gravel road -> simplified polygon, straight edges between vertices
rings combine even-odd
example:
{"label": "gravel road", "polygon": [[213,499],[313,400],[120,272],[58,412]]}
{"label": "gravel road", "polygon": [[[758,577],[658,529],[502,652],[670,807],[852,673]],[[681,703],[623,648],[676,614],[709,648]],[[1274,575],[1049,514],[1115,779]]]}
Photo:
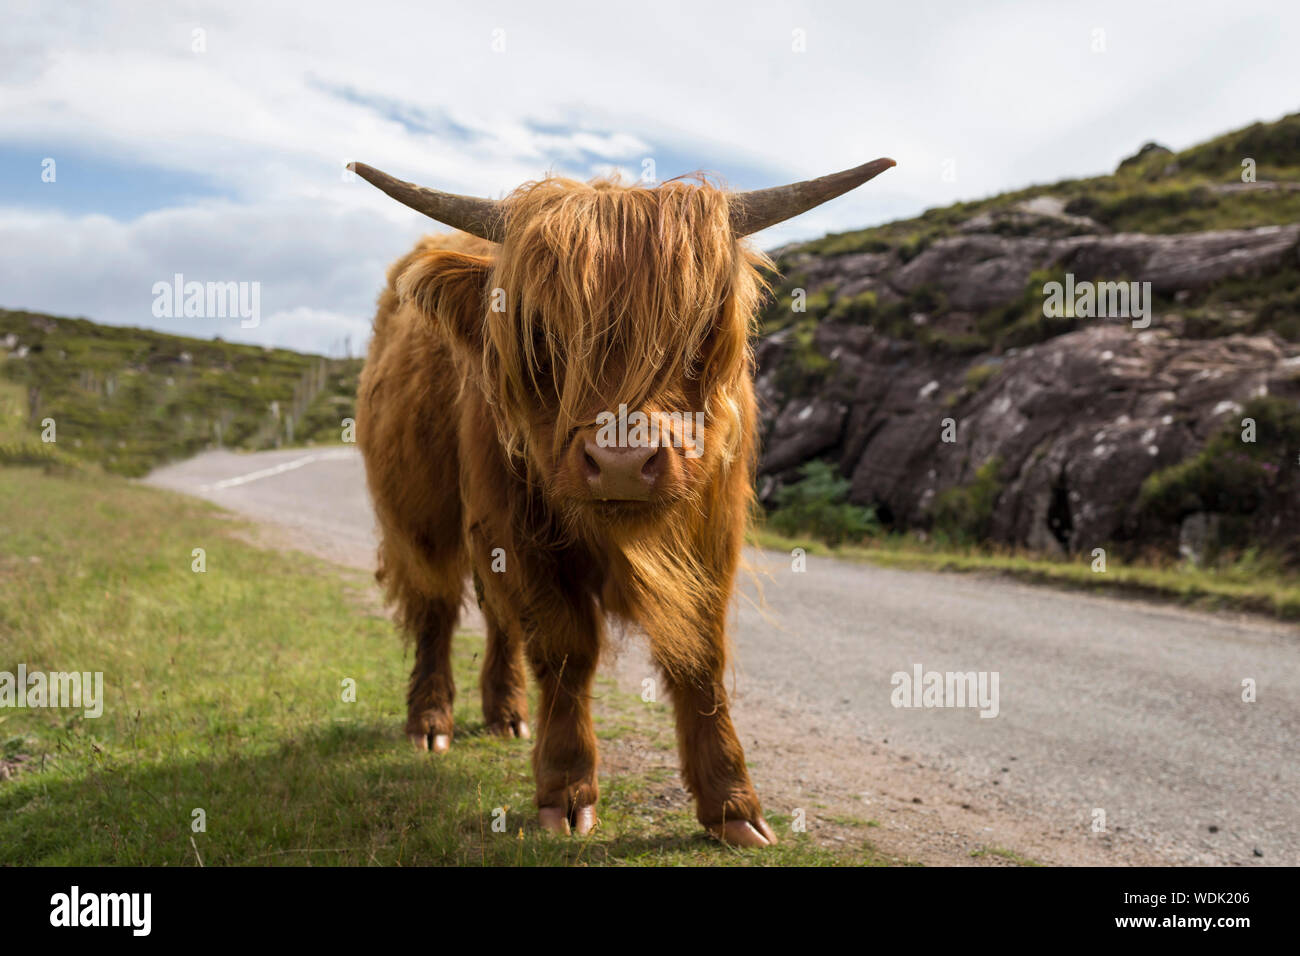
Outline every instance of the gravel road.
{"label": "gravel road", "polygon": [[[1053,863],[1300,864],[1300,630],[1256,617],[1193,612],[1137,600],[1105,598],[1027,586],[992,577],[897,571],[815,557],[798,573],[787,554],[752,551],[747,555],[755,573],[746,581],[735,614],[737,718],[766,801],[879,820],[880,844],[901,857],[933,863],[970,863],[992,845]],[[243,453],[211,452],[155,472],[147,482],[209,499],[277,530],[283,542],[352,567],[371,568],[375,537],[360,457],[350,448]],[[997,717],[982,717],[975,707],[895,707],[893,674],[913,674],[918,665],[925,672],[974,672],[997,678]],[[630,688],[652,673],[634,640],[627,641],[610,668]],[[1256,701],[1243,702],[1243,680],[1254,681]]]}

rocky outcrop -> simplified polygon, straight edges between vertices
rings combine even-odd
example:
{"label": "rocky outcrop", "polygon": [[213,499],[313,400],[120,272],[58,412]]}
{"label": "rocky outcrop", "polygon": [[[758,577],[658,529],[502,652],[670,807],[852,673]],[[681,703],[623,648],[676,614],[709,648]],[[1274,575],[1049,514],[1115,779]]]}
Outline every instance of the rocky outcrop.
{"label": "rocky outcrop", "polygon": [[[896,528],[926,527],[938,495],[971,482],[984,462],[998,461],[998,496],[987,534],[994,540],[1049,551],[1079,552],[1135,535],[1138,492],[1148,475],[1195,455],[1250,399],[1264,394],[1300,400],[1300,347],[1271,333],[1200,339],[1180,338],[1180,320],[1165,309],[1142,331],[1125,320],[1099,320],[1029,347],[961,356],[928,350],[920,343],[891,337],[871,325],[824,318],[816,325],[811,347],[832,368],[809,389],[789,385],[781,373],[801,346],[789,329],[762,339],[757,351],[765,436],[758,491],[765,501],[810,458],[832,459],[852,481],[851,500],[874,507]],[[975,314],[1022,298],[1030,273],[1048,267],[1073,271],[1079,279],[1124,277],[1152,283],[1154,293],[1168,297],[1228,279],[1262,275],[1294,261],[1300,225],[1180,235],[1080,235],[1061,238],[1013,237],[975,232],[939,240],[905,263],[897,252],[875,252],[820,258],[789,251],[785,267],[798,271],[810,293],[829,290],[834,300],[872,290],[882,302],[899,301],[920,287],[942,291],[950,308]]]}
{"label": "rocky outcrop", "polygon": [[809,291],[830,290],[843,297],[870,290],[890,301],[925,287],[943,293],[950,308],[976,312],[1009,302],[1022,295],[1032,272],[1048,269],[1075,274],[1076,279],[1150,281],[1153,293],[1168,294],[1204,288],[1232,278],[1247,278],[1273,271],[1295,254],[1300,224],[1173,235],[1135,233],[1047,238],[975,232],[937,240],[905,263],[899,252],[862,253],[835,257],[789,255],[787,268],[805,275]]}

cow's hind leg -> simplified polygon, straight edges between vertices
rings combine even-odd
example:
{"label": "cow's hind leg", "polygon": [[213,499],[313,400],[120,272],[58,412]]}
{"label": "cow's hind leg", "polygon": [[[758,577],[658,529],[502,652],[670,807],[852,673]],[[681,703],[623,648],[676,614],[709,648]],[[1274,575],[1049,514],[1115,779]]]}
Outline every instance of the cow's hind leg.
{"label": "cow's hind leg", "polygon": [[505,737],[526,739],[530,737],[523,655],[519,640],[500,623],[488,608],[484,607],[486,627],[486,647],[481,679],[481,690],[484,719],[490,733]]}
{"label": "cow's hind leg", "polygon": [[454,680],[451,667],[451,641],[459,614],[459,598],[418,596],[407,600],[404,610],[405,623],[415,642],[415,662],[410,678],[407,697],[408,709],[406,732],[415,749],[443,752],[449,749],[453,732]]}

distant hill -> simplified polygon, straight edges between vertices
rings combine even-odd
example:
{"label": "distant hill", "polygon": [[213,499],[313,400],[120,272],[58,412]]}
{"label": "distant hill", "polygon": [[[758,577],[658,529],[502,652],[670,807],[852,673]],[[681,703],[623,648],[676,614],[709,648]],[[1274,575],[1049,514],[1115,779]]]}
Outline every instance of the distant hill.
{"label": "distant hill", "polygon": [[57,452],[126,475],[141,475],[162,462],[212,447],[259,449],[290,443],[339,442],[343,418],[352,417],[361,359],[330,359],[291,351],[193,338],[21,311],[0,310],[0,380],[10,412],[0,432],[10,455],[39,455],[53,450],[40,447],[41,421],[54,419]]}

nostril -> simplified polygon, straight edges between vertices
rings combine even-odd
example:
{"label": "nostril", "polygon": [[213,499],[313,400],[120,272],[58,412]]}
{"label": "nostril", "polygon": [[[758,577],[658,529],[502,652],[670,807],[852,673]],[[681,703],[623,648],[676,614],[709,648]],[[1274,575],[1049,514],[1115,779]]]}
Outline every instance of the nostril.
{"label": "nostril", "polygon": [[657,476],[660,469],[661,462],[662,448],[655,450],[645,461],[642,466],[641,471],[642,476],[647,479],[654,480]]}

